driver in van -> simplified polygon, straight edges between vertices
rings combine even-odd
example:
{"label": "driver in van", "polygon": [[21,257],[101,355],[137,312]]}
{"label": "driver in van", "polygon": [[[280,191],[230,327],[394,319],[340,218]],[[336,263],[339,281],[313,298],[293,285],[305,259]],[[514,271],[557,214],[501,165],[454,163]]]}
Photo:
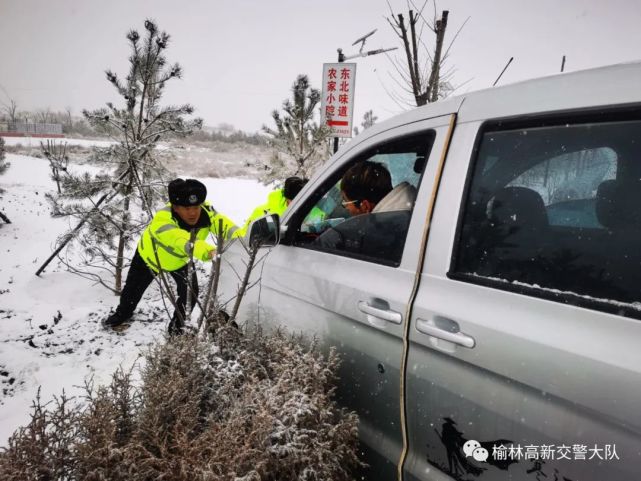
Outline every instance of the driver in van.
{"label": "driver in van", "polygon": [[343,199],[342,206],[349,212],[352,217],[360,214],[395,211],[411,210],[416,196],[416,188],[407,182],[402,182],[392,189],[391,176],[387,168],[382,164],[370,161],[362,161],[355,164],[346,171],[342,178],[340,187]]}
{"label": "driver in van", "polygon": [[386,167],[382,164],[370,161],[363,161],[355,164],[348,169],[344,174],[341,180],[340,186],[342,199],[341,205],[349,212],[350,216],[354,216],[371,212],[375,207],[392,189],[391,175]]}
{"label": "driver in van", "polygon": [[396,262],[400,257],[403,244],[398,242],[398,234],[407,230],[412,209],[416,195],[416,188],[407,182],[401,182],[393,189],[389,170],[381,163],[369,161],[362,161],[353,165],[344,173],[340,185],[343,207],[350,213],[350,218],[326,230],[314,240],[314,244],[325,249],[345,251],[372,257],[384,257]]}

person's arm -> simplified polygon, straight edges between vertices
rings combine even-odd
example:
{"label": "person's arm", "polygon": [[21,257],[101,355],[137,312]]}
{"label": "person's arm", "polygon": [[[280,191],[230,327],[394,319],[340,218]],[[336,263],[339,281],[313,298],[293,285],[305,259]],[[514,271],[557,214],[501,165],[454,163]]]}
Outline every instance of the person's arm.
{"label": "person's arm", "polygon": [[[228,241],[234,238],[243,236],[246,229],[242,229],[235,225],[233,221],[223,214],[219,213],[207,203],[203,206],[210,218],[210,232],[217,237],[220,221],[222,221],[222,229],[225,241]],[[212,246],[204,241],[196,241],[195,246],[194,255],[200,259],[200,255],[207,257],[203,260],[211,259],[214,255],[215,247]]]}

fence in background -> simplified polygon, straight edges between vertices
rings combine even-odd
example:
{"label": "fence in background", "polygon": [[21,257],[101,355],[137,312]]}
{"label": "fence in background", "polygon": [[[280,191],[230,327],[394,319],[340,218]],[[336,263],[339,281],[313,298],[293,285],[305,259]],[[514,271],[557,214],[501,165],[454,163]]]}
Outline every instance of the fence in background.
{"label": "fence in background", "polygon": [[0,136],[6,136],[25,137],[29,136],[38,137],[64,137],[62,128],[62,124],[56,123],[18,123],[7,122],[3,123],[0,123]]}

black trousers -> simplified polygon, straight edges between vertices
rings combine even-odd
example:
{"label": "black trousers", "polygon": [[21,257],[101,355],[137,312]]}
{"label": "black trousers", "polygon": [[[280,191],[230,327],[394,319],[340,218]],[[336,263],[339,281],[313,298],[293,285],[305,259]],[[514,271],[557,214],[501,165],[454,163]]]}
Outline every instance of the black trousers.
{"label": "black trousers", "polygon": [[[156,274],[149,268],[136,250],[121,295],[119,305],[115,312],[124,319],[129,319],[132,315],[147,288],[154,279]],[[175,281],[177,288],[177,305],[169,326],[169,332],[174,333],[181,332],[184,325],[185,311],[187,296],[188,285],[187,281],[188,271],[187,265],[176,271],[168,272]],[[191,305],[194,306],[197,300],[198,294],[198,284],[195,268],[192,272],[192,279],[191,286],[192,288]]]}

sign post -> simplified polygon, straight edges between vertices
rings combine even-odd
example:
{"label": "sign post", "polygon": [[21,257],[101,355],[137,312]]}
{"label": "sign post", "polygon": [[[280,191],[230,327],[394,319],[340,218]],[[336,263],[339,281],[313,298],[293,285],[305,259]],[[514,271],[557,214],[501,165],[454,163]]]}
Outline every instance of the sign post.
{"label": "sign post", "polygon": [[330,129],[330,136],[335,137],[335,152],[337,145],[338,138],[351,138],[353,129],[353,119],[356,65],[355,63],[324,63],[323,68],[323,84],[321,104],[321,123]]}
{"label": "sign post", "polygon": [[339,138],[351,138],[353,129],[352,121],[353,117],[354,95],[354,87],[356,64],[352,63],[347,64],[343,61],[359,57],[365,57],[395,50],[398,47],[367,51],[363,51],[366,40],[375,33],[376,29],[355,40],[352,46],[360,44],[359,53],[348,56],[344,55],[341,48],[337,49],[338,55],[338,63],[324,64],[323,73],[323,86],[321,108],[321,123],[328,126],[334,139],[334,154],[338,149]]}

